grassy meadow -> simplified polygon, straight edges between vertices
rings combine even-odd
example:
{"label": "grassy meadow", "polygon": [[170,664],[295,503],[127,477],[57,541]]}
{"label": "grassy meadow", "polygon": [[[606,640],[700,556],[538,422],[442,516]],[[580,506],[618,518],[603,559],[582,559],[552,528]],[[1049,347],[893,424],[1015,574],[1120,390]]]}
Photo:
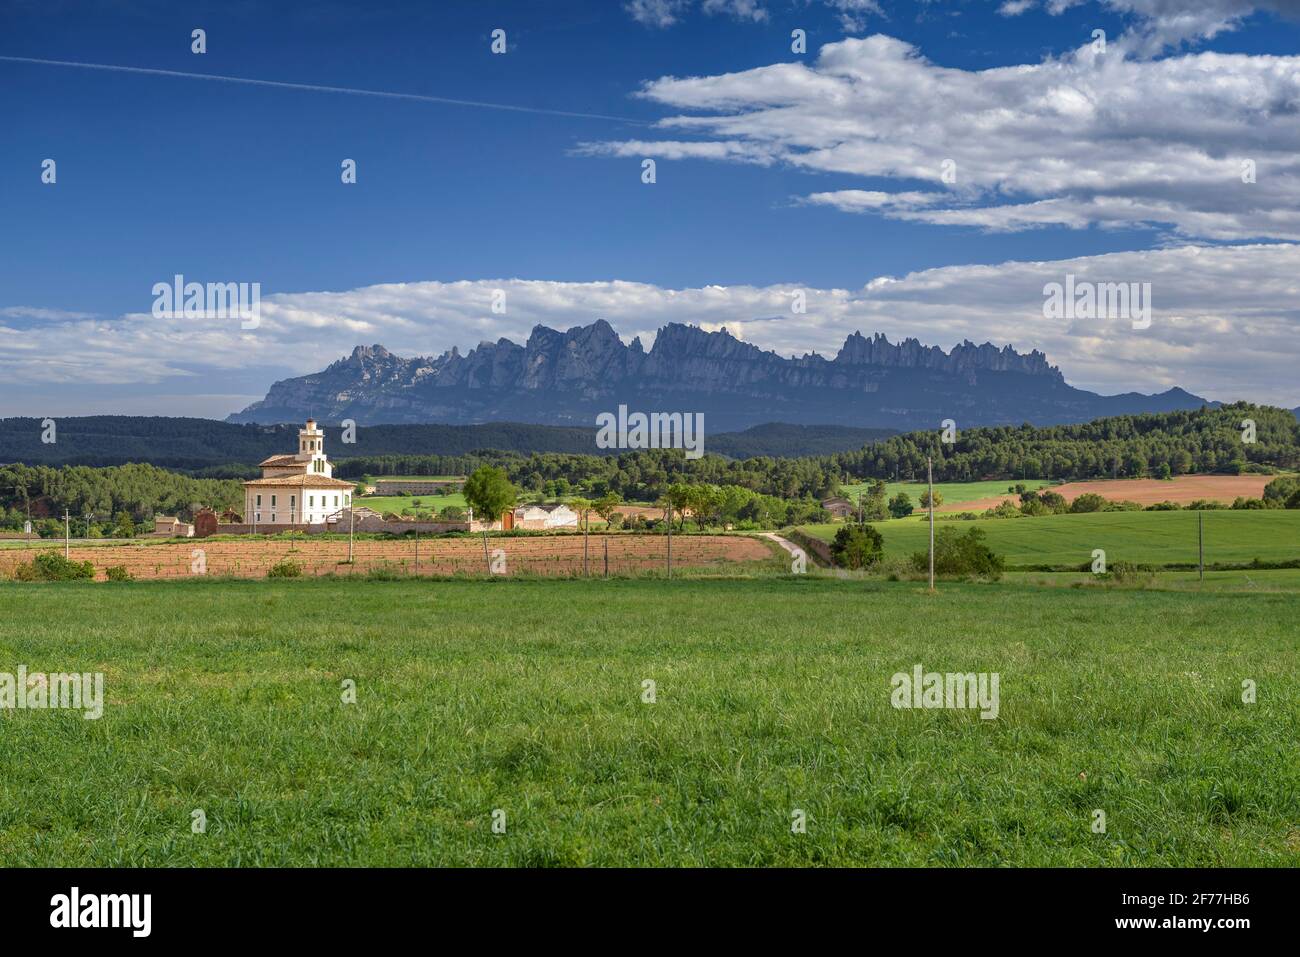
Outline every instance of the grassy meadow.
{"label": "grassy meadow", "polygon": [[463,509],[468,506],[462,492],[454,492],[446,495],[434,494],[425,494],[409,496],[358,496],[355,500],[358,507],[365,507],[384,514],[390,512],[401,514],[404,509],[413,508],[419,511],[429,511],[435,514],[446,507],[455,506]]}
{"label": "grassy meadow", "polygon": [[[1156,590],[944,583],[933,597],[916,585],[803,576],[704,581],[333,581],[0,585],[0,670],[104,671],[106,711],[98,722],[69,711],[0,711],[0,860],[9,865],[1273,865],[1300,864],[1300,656],[1295,639],[1300,590]],[[890,704],[890,676],[920,663],[928,670],[1000,673],[998,719],[966,711],[895,710]],[[1241,702],[1242,680],[1257,682],[1258,703]],[[356,704],[341,703],[343,679],[356,681]],[[1094,808],[1106,811],[1106,834],[1090,831]],[[791,833],[793,810],[807,813],[807,833]],[[206,833],[191,833],[193,810],[205,811]],[[505,811],[506,833],[492,832],[493,810]],[[644,680],[656,682],[655,703],[642,702]]]}
{"label": "grassy meadow", "polygon": [[[1052,486],[1052,481],[1041,479],[1025,479],[1021,480],[999,480],[968,482],[935,482],[935,489],[940,495],[940,506],[995,497],[1008,494],[1008,488],[1022,483],[1026,489],[1035,490]],[[927,489],[926,482],[886,482],[887,496],[891,499],[900,492],[905,492],[910,498],[914,506],[919,506],[920,497]],[[845,484],[841,486],[841,494],[856,504],[859,496],[866,493],[870,488],[871,482]]]}
{"label": "grassy meadow", "polygon": [[[1269,562],[1300,559],[1300,510],[1211,510],[1200,513],[1184,510],[1153,512],[1104,512],[993,520],[951,520],[936,516],[935,527],[979,528],[985,532],[987,545],[1004,557],[1007,565],[1081,565],[1092,560],[1092,549],[1105,549],[1108,562],[1125,561],[1159,564],[1196,563],[1198,546],[1197,515],[1203,513],[1206,564],[1248,562],[1256,558]],[[906,518],[873,523],[882,535],[886,557],[903,557],[928,548],[928,520],[923,512]],[[805,526],[807,533],[829,542],[843,523]]]}

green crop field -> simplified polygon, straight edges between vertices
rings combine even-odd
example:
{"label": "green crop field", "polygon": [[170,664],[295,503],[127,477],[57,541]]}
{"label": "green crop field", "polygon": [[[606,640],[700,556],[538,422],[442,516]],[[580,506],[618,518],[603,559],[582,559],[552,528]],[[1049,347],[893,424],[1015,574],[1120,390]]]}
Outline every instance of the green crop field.
{"label": "green crop field", "polygon": [[[1197,512],[1184,510],[1163,512],[1114,512],[1075,514],[999,520],[952,521],[936,518],[936,529],[954,527],[961,531],[974,526],[986,532],[988,546],[1004,557],[1007,565],[1081,565],[1092,560],[1093,549],[1104,549],[1109,563],[1122,560],[1147,563],[1195,563],[1197,559]],[[1204,511],[1205,561],[1210,564],[1221,562],[1278,561],[1300,559],[1300,510],[1212,510]],[[886,557],[903,557],[928,548],[928,523],[923,515],[874,523],[883,536]],[[842,524],[805,526],[806,532],[829,542]]]}
{"label": "green crop field", "polygon": [[[1294,866],[1300,858],[1299,657],[1295,637],[1300,594],[943,584],[933,597],[915,584],[810,577],[698,581],[333,581],[0,585],[0,670],[105,672],[105,714],[93,722],[72,711],[0,710],[0,858],[6,865],[1063,865]],[[897,710],[890,705],[891,676],[920,664],[927,670],[998,673],[1001,703],[994,721],[965,710]],[[356,703],[340,700],[344,679],[356,681]],[[807,833],[791,833],[795,810],[806,814]],[[1094,810],[1106,812],[1106,833],[1093,833]],[[1245,680],[1257,685],[1256,703],[1241,700]],[[206,815],[206,832],[192,833],[193,811]],[[505,833],[493,833],[493,811],[504,814]]]}
{"label": "green crop field", "polygon": [[[1021,483],[1028,489],[1037,490],[1051,485],[1051,481],[1039,479],[1006,480],[971,482],[935,482],[935,489],[940,495],[940,505],[955,504],[1008,494],[1008,488]],[[926,482],[886,482],[887,496],[891,498],[904,491],[910,498],[914,506],[919,504],[920,497],[927,489]],[[841,485],[841,493],[856,504],[858,496],[867,492],[871,482]]]}
{"label": "green crop field", "polygon": [[[409,496],[360,496],[355,499],[357,506],[369,508],[382,513],[394,512],[400,515],[404,509],[415,509],[419,511],[429,511],[435,514],[442,509],[451,506],[466,508],[467,504],[462,492],[455,492],[447,495],[425,494]],[[415,505],[416,500],[421,504]]]}

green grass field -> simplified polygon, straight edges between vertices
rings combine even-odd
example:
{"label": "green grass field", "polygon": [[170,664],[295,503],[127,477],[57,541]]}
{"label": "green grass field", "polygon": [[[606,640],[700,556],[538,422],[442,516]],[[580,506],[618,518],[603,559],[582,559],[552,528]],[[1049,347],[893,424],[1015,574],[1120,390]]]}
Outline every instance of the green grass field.
{"label": "green grass field", "polygon": [[[952,521],[936,520],[936,529],[977,527],[986,532],[988,545],[1005,558],[1007,565],[1057,565],[1090,563],[1093,549],[1105,549],[1108,563],[1123,560],[1147,563],[1195,563],[1197,559],[1197,512],[1185,511],[1163,512],[1119,512],[1076,514],[1000,520]],[[1205,558],[1207,563],[1300,559],[1300,510],[1213,510],[1204,512]],[[874,524],[882,534],[887,557],[903,557],[928,548],[928,524],[923,514]],[[841,524],[804,526],[809,534],[830,542]]]}
{"label": "green grass field", "polygon": [[[1039,479],[1005,480],[970,482],[935,482],[935,489],[940,493],[940,505],[953,504],[1008,494],[1008,488],[1023,483],[1027,489],[1037,489],[1050,486],[1051,481]],[[918,505],[921,494],[927,490],[926,482],[886,482],[887,494],[891,499],[900,492],[906,492],[914,505]],[[871,482],[841,485],[841,493],[856,504],[858,496],[867,492]]]}
{"label": "green grass field", "polygon": [[[6,865],[1069,865],[1295,865],[1300,858],[1300,770],[1294,733],[1300,718],[1300,653],[1294,640],[1300,593],[1231,593],[945,584],[934,597],[912,584],[806,578],[705,581],[291,582],[0,585],[0,670],[102,670],[107,677],[105,716],[94,722],[68,711],[0,711],[0,858]],[[890,676],[920,663],[928,670],[1000,673],[1000,716],[986,722],[970,711],[899,711],[890,706]],[[342,680],[356,680],[357,704],[340,702]],[[1257,682],[1258,703],[1241,702],[1242,680]],[[807,812],[807,834],[790,832],[794,809]],[[1091,832],[1094,808],[1106,811],[1107,833]],[[191,833],[193,810],[205,811],[207,833]],[[491,832],[493,810],[505,811],[506,834]],[[656,703],[642,703],[644,680],[657,682]]]}
{"label": "green grass field", "polygon": [[[462,493],[457,492],[446,495],[425,494],[412,496],[363,496],[355,498],[357,506],[369,508],[382,513],[394,512],[400,515],[403,509],[414,508],[420,511],[430,511],[435,514],[442,509],[451,506],[466,508],[467,503]],[[417,500],[421,502],[418,507],[413,503]]]}

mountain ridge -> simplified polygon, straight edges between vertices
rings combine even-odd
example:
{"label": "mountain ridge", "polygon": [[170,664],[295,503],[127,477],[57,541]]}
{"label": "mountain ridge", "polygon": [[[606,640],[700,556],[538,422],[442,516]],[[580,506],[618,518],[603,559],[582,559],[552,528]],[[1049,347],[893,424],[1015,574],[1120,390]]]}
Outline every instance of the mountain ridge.
{"label": "mountain ridge", "polygon": [[894,344],[881,334],[851,333],[832,360],[813,352],[788,358],[735,338],[725,329],[715,332],[680,323],[665,324],[648,352],[637,337],[625,345],[605,319],[561,331],[537,324],[522,346],[506,338],[484,342],[462,354],[456,346],[435,357],[401,357],[379,344],[361,345],[320,372],[275,382],[264,399],[226,418],[236,423],[297,421],[312,415],[326,422],[351,418],[361,425],[416,423],[474,424],[501,420],[553,425],[590,425],[596,414],[626,403],[631,409],[702,411],[711,430],[739,430],[769,422],[904,429],[935,426],[950,417],[960,425],[1065,424],[1110,415],[1165,411],[1218,405],[1177,387],[1151,396],[1133,392],[1107,397],[1070,386],[1043,353],[966,340],[947,351],[910,337]]}

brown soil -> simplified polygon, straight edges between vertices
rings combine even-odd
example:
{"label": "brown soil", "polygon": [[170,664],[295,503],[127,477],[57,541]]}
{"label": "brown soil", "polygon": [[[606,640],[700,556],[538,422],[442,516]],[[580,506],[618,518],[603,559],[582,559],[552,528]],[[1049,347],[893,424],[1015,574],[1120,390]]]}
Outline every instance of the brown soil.
{"label": "brown soil", "polygon": [[[97,579],[104,580],[106,567],[122,565],[137,579],[193,577],[191,567],[201,549],[207,574],[263,578],[268,568],[286,559],[300,564],[303,576],[363,574],[374,568],[390,568],[402,575],[416,572],[414,541],[362,540],[355,542],[355,562],[347,565],[348,541],[258,539],[222,541],[196,539],[182,543],[151,544],[135,543],[72,547],[71,559],[94,563]],[[506,574],[571,575],[583,573],[583,539],[580,533],[531,538],[488,538],[489,552],[504,550]],[[675,536],[672,543],[673,567],[724,567],[738,563],[768,560],[773,554],[766,544],[748,536]],[[604,573],[604,540],[608,537],[610,573],[619,574],[665,567],[667,542],[664,536],[619,535],[607,536],[591,535],[588,544],[588,567],[593,576]],[[483,575],[486,570],[482,538],[420,540],[418,573],[424,575]],[[0,549],[0,574],[7,578],[15,565],[30,558],[27,548]],[[43,547],[62,547],[45,541]]]}
{"label": "brown soil", "polygon": [[[1101,480],[1069,483],[1049,488],[1070,501],[1085,493],[1094,493],[1113,501],[1131,501],[1146,505],[1169,501],[1185,505],[1200,499],[1216,500],[1228,505],[1237,497],[1259,498],[1273,476],[1261,475],[1226,476],[1222,475],[1178,476],[1170,480],[1143,479]],[[970,511],[977,513],[996,506],[1006,499],[1019,504],[1018,494],[942,505],[936,510],[937,514]]]}

